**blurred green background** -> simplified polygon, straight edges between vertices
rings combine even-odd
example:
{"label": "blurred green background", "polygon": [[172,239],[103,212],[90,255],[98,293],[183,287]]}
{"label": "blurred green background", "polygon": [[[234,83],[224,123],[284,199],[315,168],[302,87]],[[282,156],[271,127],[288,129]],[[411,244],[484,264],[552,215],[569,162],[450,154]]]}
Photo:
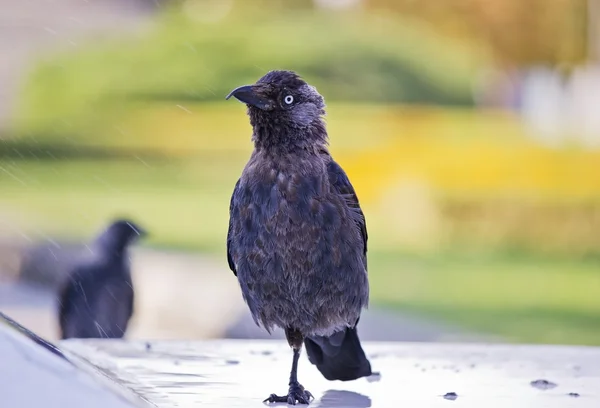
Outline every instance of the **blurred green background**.
{"label": "blurred green background", "polygon": [[[500,336],[508,341],[600,345],[600,172],[599,127],[580,130],[572,112],[565,126],[554,125],[555,112],[542,103],[555,94],[548,84],[546,94],[528,83],[550,71],[567,83],[598,64],[593,0],[527,1],[456,0],[443,2],[364,0],[226,1],[184,0],[167,2],[153,12],[151,23],[133,34],[114,33],[70,47],[40,53],[24,78],[0,143],[0,234],[9,241],[41,234],[67,240],[86,240],[112,216],[129,215],[151,231],[147,246],[205,253],[225,264],[225,241],[230,193],[252,149],[249,125],[243,104],[223,99],[232,88],[255,81],[270,69],[293,69],[318,88],[328,104],[327,120],[332,154],[350,175],[367,218],[370,240],[369,270],[373,304],[401,312],[443,320],[466,329]],[[585,111],[588,105],[573,103],[557,112]],[[596,80],[582,94],[598,92]]]}

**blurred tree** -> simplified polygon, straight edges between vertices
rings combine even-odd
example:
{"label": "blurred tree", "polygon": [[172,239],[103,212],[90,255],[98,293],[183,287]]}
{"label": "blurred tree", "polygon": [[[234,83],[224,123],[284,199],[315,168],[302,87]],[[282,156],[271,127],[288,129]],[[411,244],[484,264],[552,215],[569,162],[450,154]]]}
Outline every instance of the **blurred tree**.
{"label": "blurred tree", "polygon": [[491,48],[499,64],[511,66],[531,65],[540,63],[561,64],[569,64],[581,62],[586,58],[586,28],[587,0],[503,0],[499,1],[481,0],[448,0],[441,2],[432,2],[413,0],[365,0],[367,7],[391,10],[409,16],[425,20],[448,34],[472,41],[488,43]]}
{"label": "blurred tree", "polygon": [[[254,9],[235,0],[189,0],[187,4],[163,14],[153,29],[140,38],[109,40],[91,44],[41,60],[29,76],[23,87],[11,128],[15,133],[44,135],[76,133],[93,139],[104,133],[103,129],[114,119],[127,114],[127,106],[152,101],[221,102],[233,84],[241,84],[256,80],[269,69],[284,68],[297,70],[326,95],[329,102],[401,103],[473,106],[473,78],[487,60],[460,42],[446,38],[428,27],[389,13],[350,13]],[[266,4],[282,4],[277,0],[259,0]],[[303,0],[296,0],[296,7],[302,7]]]}
{"label": "blurred tree", "polygon": [[588,55],[590,59],[600,64],[600,0],[587,0],[588,6],[588,25]]}

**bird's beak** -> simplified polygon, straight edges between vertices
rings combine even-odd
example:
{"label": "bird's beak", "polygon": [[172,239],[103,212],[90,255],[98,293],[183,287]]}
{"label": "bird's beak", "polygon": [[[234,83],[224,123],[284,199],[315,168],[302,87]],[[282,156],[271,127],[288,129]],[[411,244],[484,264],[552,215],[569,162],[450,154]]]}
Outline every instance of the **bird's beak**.
{"label": "bird's beak", "polygon": [[259,86],[255,85],[244,85],[246,86],[241,86],[231,91],[229,95],[227,95],[226,100],[233,96],[240,101],[247,104],[258,108],[264,110],[270,110],[273,108],[272,103],[269,99],[261,94]]}

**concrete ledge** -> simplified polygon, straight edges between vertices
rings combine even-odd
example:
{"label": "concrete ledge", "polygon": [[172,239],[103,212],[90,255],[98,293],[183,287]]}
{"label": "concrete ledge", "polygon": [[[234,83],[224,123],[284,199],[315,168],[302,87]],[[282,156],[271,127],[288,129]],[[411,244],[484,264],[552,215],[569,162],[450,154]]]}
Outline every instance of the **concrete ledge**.
{"label": "concrete ledge", "polygon": [[[61,342],[57,348],[0,313],[0,406],[38,407],[112,407],[117,408],[154,407],[263,407],[262,400],[272,392],[281,393],[286,390],[291,353],[284,341],[236,340],[132,342],[116,340],[69,340]],[[456,344],[365,342],[364,346],[375,370],[381,374],[350,382],[328,382],[303,357],[299,371],[300,380],[315,396],[312,407],[433,407],[457,404],[466,407],[550,407],[600,407],[600,348],[584,347],[475,344]]]}
{"label": "concrete ledge", "polygon": [[113,382],[100,380],[98,376],[88,373],[89,366],[80,366],[73,364],[71,360],[65,357],[62,351],[1,313],[0,315],[0,407],[9,407],[32,408],[36,407],[87,408],[129,408],[140,407],[142,402],[137,396],[121,386],[117,388]]}
{"label": "concrete ledge", "polygon": [[[328,382],[303,356],[299,369],[299,380],[316,396],[311,407],[434,407],[455,404],[465,407],[535,408],[540,407],[600,407],[600,348],[580,347],[464,344],[400,343],[364,342],[374,370],[382,375],[350,382]],[[76,355],[157,407],[264,407],[261,401],[273,392],[283,393],[286,389],[292,354],[284,341],[240,340],[221,340],[192,342],[162,341],[152,343],[103,340],[85,341],[69,340],[60,343],[67,355]]]}

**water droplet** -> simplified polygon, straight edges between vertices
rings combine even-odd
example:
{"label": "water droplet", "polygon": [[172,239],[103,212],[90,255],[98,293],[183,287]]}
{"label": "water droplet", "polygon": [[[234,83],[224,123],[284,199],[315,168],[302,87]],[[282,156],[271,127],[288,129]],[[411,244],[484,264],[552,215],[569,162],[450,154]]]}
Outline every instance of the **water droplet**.
{"label": "water droplet", "polygon": [[454,392],[448,392],[442,397],[447,400],[452,400],[452,401],[457,399],[458,395]]}
{"label": "water droplet", "polygon": [[531,386],[538,389],[543,390],[553,389],[554,388],[558,385],[554,383],[544,379],[539,379],[537,380],[529,382]]}

